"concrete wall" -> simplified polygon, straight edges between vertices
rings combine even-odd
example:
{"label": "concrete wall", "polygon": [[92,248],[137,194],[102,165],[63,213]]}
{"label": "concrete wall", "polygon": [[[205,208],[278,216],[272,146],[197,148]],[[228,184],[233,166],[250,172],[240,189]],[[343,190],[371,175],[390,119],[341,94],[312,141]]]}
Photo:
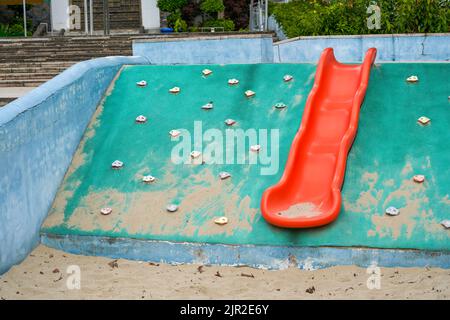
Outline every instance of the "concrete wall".
{"label": "concrete wall", "polygon": [[137,64],[146,63],[145,58],[133,57],[112,57],[86,61],[77,64],[38,88],[0,109],[0,275],[25,257],[39,242],[39,229],[48,212],[59,185],[72,159],[73,154],[92,115],[108,86],[123,64]]}
{"label": "concrete wall", "polygon": [[52,30],[55,30],[68,29],[69,18],[68,9],[69,4],[69,0],[52,0],[51,3],[51,18]]}
{"label": "concrete wall", "polygon": [[141,0],[141,9],[142,25],[143,25],[145,29],[156,29],[160,28],[160,12],[158,7],[157,6],[157,0]]}
{"label": "concrete wall", "polygon": [[274,44],[274,61],[284,63],[317,62],[323,49],[329,47],[333,47],[338,60],[346,62],[362,61],[364,55],[366,50],[371,47],[375,47],[378,49],[377,58],[377,62],[400,61],[450,61],[450,34],[413,34],[409,35],[376,35],[354,36],[336,36],[302,37],[294,38],[278,42]]}
{"label": "concrete wall", "polygon": [[149,59],[152,64],[214,64],[247,63],[267,63],[273,61],[273,54],[272,37],[268,34],[246,34],[238,35],[205,36],[182,38],[152,38],[154,39],[136,38],[133,42],[133,54],[139,56],[143,56]]}

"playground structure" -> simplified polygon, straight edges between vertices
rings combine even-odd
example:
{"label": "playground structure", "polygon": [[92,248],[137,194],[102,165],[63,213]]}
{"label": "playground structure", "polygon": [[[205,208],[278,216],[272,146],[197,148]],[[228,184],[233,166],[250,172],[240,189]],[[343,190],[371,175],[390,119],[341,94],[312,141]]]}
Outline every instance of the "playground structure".
{"label": "playground structure", "polygon": [[317,67],[314,85],[306,103],[301,126],[293,141],[283,176],[278,184],[266,190],[261,200],[261,211],[266,220],[273,224],[281,227],[300,228],[321,226],[329,223],[336,219],[340,211],[342,199],[340,191],[344,178],[347,154],[356,135],[360,108],[364,98],[369,81],[370,69],[375,61],[376,49],[372,48],[368,50],[363,63],[359,66],[342,64],[337,62],[331,48],[327,48],[323,52]]}
{"label": "playground structure", "polygon": [[[447,218],[449,174],[447,153],[441,149],[448,139],[448,84],[446,76],[449,65],[438,46],[429,54],[428,43],[445,43],[446,37],[416,41],[425,45],[416,51],[413,36],[395,41],[412,41],[407,53],[397,46],[394,51],[379,38],[363,38],[366,47],[378,47],[378,58],[372,72],[359,119],[359,131],[348,157],[339,219],[324,227],[299,230],[280,229],[267,223],[258,210],[263,191],[280,180],[306,104],[306,97],[313,87],[316,65],[300,60],[294,63],[293,43],[272,45],[269,37],[228,37],[209,39],[136,40],[133,46],[135,57],[109,57],[79,63],[24,97],[0,110],[2,190],[8,190],[0,195],[0,273],[21,260],[37,242],[75,253],[174,263],[230,264],[281,269],[291,264],[301,268],[318,268],[340,264],[370,265],[374,260],[381,266],[450,266],[448,232],[439,222]],[[226,129],[225,119],[232,119],[239,128],[280,129],[280,167],[275,175],[261,176],[258,165],[215,166],[201,165],[193,167],[177,166],[169,161],[172,146],[169,131],[181,128],[191,130],[195,120],[202,120],[206,128]],[[338,60],[346,62],[361,62],[361,54],[333,44]],[[391,205],[400,209],[399,216],[386,216],[385,211]],[[392,56],[420,62],[385,63]],[[424,63],[414,57],[419,51],[425,53],[424,60],[436,59],[434,63]],[[418,124],[417,119],[423,115],[432,120],[426,127]],[[421,79],[412,85],[404,80],[415,73]],[[176,212],[168,213],[165,208],[172,202],[179,204]],[[110,167],[114,160],[124,161],[120,171]],[[206,111],[200,108],[209,101],[214,101],[214,109]],[[424,175],[426,179],[421,185],[412,180],[415,175]],[[228,172],[232,176],[221,181],[220,172]],[[143,182],[143,176],[157,177],[150,183]],[[248,99],[244,94],[247,89],[257,93]],[[227,217],[225,225],[214,223],[221,217]],[[176,95],[168,92],[175,86],[181,89]],[[141,114],[148,120],[138,124],[136,120]],[[213,71],[207,77],[201,76],[204,69]],[[284,75],[292,75],[292,81],[283,82]],[[229,79],[239,79],[238,84],[228,85]],[[144,79],[148,85],[140,87],[135,84]],[[111,208],[107,215],[102,215],[101,208]],[[171,55],[160,55],[162,47]],[[322,49],[331,45],[323,40]]]}

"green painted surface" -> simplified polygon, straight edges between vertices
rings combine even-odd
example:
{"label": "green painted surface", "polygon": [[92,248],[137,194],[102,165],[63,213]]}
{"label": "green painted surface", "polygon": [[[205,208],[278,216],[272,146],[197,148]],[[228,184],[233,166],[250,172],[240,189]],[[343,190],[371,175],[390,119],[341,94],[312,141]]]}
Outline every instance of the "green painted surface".
{"label": "green painted surface", "polygon": [[[97,235],[146,239],[237,244],[259,244],[313,246],[356,246],[450,250],[450,233],[439,224],[441,220],[450,218],[450,105],[448,98],[450,87],[447,77],[450,72],[450,64],[382,64],[374,67],[365,101],[361,110],[358,134],[348,158],[343,194],[344,205],[336,222],[321,228],[305,230],[289,230],[272,227],[260,216],[259,203],[263,191],[281,177],[292,139],[299,126],[305,102],[313,83],[315,66],[308,64],[263,64],[259,65],[212,65],[213,75],[202,77],[201,72],[206,66],[131,66],[124,69],[90,125],[61,187],[50,214],[42,228],[43,232],[62,234]],[[216,128],[223,132],[226,128],[223,121],[228,118],[236,119],[238,129],[280,129],[280,168],[275,175],[260,175],[261,165],[173,164],[170,160],[172,148],[178,143],[170,139],[168,132],[173,129],[184,128],[192,132],[195,121],[202,121],[203,129]],[[397,206],[401,213],[396,218],[384,215],[385,207]],[[180,210],[175,213],[166,213],[165,206],[170,202],[180,203]],[[224,214],[229,218],[229,223],[222,227],[214,224],[213,219]],[[157,176],[157,181],[149,186],[140,181],[143,174]],[[431,124],[422,128],[416,121],[423,114],[431,119]],[[414,174],[424,174],[427,180],[422,185],[411,182]],[[111,170],[110,165],[117,158],[126,164],[121,170]],[[405,78],[416,73],[421,80],[415,84],[406,84]],[[99,210],[105,206],[113,207],[113,214],[101,217]],[[133,121],[141,113],[149,118],[147,123],[139,125]],[[218,173],[225,170],[232,174],[232,179],[220,181]],[[214,110],[204,111],[199,107],[210,101],[214,102]],[[288,107],[283,110],[273,110],[272,105],[283,101]],[[167,90],[175,85],[181,87],[181,93],[174,95]],[[249,99],[242,94],[248,89],[255,91],[257,96]],[[295,80],[285,84],[281,78],[286,74],[292,74]],[[238,78],[239,86],[227,86],[228,78]],[[143,79],[149,83],[146,88],[138,88],[134,83]]]}

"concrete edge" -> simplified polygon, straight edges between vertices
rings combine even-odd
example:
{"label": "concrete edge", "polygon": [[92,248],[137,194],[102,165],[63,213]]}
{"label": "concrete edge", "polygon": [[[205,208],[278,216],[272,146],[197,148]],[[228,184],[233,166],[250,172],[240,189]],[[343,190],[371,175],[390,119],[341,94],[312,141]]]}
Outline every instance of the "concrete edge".
{"label": "concrete edge", "polygon": [[364,248],[356,247],[296,247],[261,245],[234,245],[184,242],[180,243],[152,240],[142,240],[126,238],[115,238],[91,236],[59,235],[41,233],[41,243],[49,247],[80,255],[91,255],[108,257],[116,259],[121,258],[134,260],[175,264],[193,264],[239,266],[246,266],[264,269],[285,269],[289,267],[295,267],[307,270],[312,270],[341,265],[356,265],[360,267],[367,267],[371,265],[376,265],[380,267],[434,267],[450,269],[450,251],[438,251]]}
{"label": "concrete edge", "polygon": [[83,77],[85,73],[93,69],[128,64],[149,64],[149,60],[144,57],[132,56],[112,56],[88,60],[77,63],[50,80],[23,96],[6,105],[0,109],[0,127],[11,121],[20,114],[38,105],[50,97],[56,92],[63,89],[75,81]]}
{"label": "concrete edge", "polygon": [[132,37],[133,43],[159,42],[170,42],[187,41],[210,40],[238,39],[257,39],[266,38],[273,39],[272,34],[267,33],[257,34],[250,34],[245,33],[241,34],[224,34],[206,35],[202,35],[186,37],[175,37],[177,36],[169,37]]}
{"label": "concrete edge", "polygon": [[409,34],[378,34],[356,35],[333,35],[311,36],[301,36],[287,39],[272,43],[274,46],[277,45],[291,42],[299,40],[311,40],[332,39],[341,39],[339,38],[348,39],[353,39],[374,38],[378,38],[411,37],[419,37],[438,36],[436,37],[443,36],[450,36],[450,33],[413,33]]}

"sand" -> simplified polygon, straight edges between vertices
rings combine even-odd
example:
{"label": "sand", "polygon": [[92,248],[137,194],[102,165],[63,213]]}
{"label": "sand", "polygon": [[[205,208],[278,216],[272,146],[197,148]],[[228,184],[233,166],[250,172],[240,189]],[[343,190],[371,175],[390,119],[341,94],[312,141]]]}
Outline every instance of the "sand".
{"label": "sand", "polygon": [[[270,271],[243,267],[229,267],[217,266],[152,264],[143,262],[98,257],[78,256],[59,251],[39,245],[27,259],[0,277],[0,299],[450,299],[450,270],[434,268],[381,268],[381,276],[380,289],[368,289],[366,284],[369,276],[364,268],[353,266],[342,266],[312,271],[300,270],[296,268]],[[68,276],[66,270],[69,265],[78,265],[81,270],[81,289],[68,290],[66,284]]]}
{"label": "sand", "polygon": [[321,213],[317,207],[312,203],[301,203],[290,206],[287,210],[281,211],[280,210],[279,215],[286,217],[293,218],[309,218],[319,216]]}

